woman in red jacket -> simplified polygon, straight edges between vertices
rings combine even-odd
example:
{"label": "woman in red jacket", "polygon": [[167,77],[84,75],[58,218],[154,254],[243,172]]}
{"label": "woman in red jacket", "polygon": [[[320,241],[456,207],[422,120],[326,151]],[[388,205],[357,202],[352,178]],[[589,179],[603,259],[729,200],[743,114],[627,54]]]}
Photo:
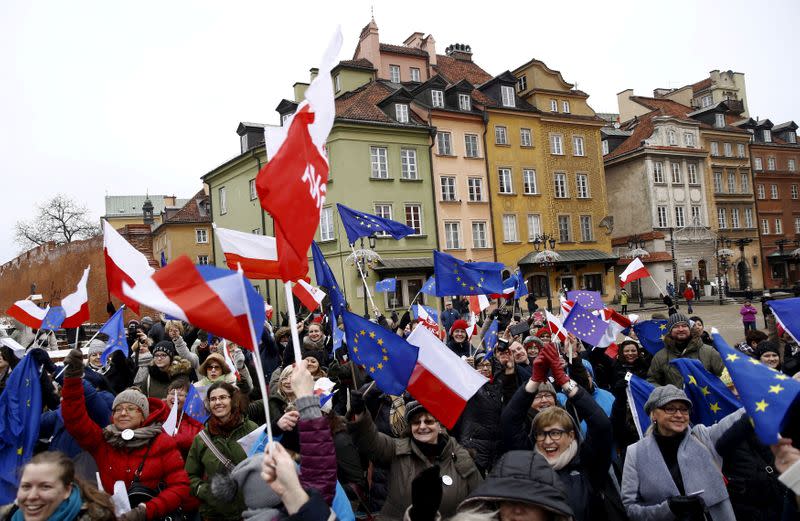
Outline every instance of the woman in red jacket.
{"label": "woman in red jacket", "polygon": [[163,432],[161,424],[156,421],[163,413],[164,403],[157,399],[149,399],[136,389],[128,389],[118,394],[113,403],[111,424],[102,429],[89,418],[86,408],[81,378],[84,370],[81,350],[72,350],[65,359],[66,368],[62,396],[62,413],[66,430],[95,458],[103,487],[107,491],[112,491],[116,481],[123,481],[130,492],[133,481],[158,493],[155,497],[138,505],[131,504],[134,509],[120,517],[124,521],[144,521],[163,517],[182,506],[183,499],[189,496],[189,480],[185,470],[183,460],[172,437]]}

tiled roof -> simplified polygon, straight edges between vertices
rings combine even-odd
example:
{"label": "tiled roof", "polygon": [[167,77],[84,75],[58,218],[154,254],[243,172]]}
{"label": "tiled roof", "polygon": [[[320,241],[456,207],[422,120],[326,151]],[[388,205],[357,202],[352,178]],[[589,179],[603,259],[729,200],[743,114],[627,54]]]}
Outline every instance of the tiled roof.
{"label": "tiled roof", "polygon": [[374,267],[374,271],[388,271],[409,270],[432,271],[434,267],[432,257],[424,257],[422,258],[400,258],[390,259],[384,258],[379,261],[380,265]]}
{"label": "tiled roof", "polygon": [[437,73],[441,75],[451,84],[455,84],[465,79],[473,85],[478,86],[493,78],[492,76],[472,61],[459,60],[445,55],[437,55],[437,63],[434,67]]}
{"label": "tiled roof", "polygon": [[[149,195],[128,195],[126,196],[105,196],[105,215],[109,217],[117,217],[138,216],[142,216],[142,207]],[[155,195],[149,196],[153,208],[154,214],[160,214],[165,208],[165,195]],[[183,206],[189,199],[176,199],[176,206]]]}
{"label": "tiled roof", "polygon": [[712,83],[711,79],[708,78],[696,83],[691,85],[693,93],[696,93],[711,87]]}
{"label": "tiled roof", "polygon": [[628,137],[632,135],[632,131],[620,129],[612,127],[601,127],[601,133],[607,136],[622,137]]}
{"label": "tiled roof", "polygon": [[190,223],[211,223],[211,216],[199,203],[207,201],[208,197],[202,189],[196,195],[187,201],[184,206],[165,221],[169,224]]}
{"label": "tiled roof", "polygon": [[[556,250],[561,259],[554,263],[564,265],[578,263],[603,262],[616,262],[618,258],[612,254],[593,249],[579,249],[575,250]],[[518,261],[518,265],[529,264],[535,264],[533,260],[537,252],[531,252]]]}
{"label": "tiled roof", "polygon": [[[383,83],[373,81],[355,90],[341,96],[335,100],[336,110],[336,117],[353,120],[380,122],[385,123],[401,124],[388,116],[376,105],[395,91]],[[413,111],[408,111],[413,125],[426,125]]]}
{"label": "tiled roof", "polygon": [[[658,262],[670,262],[673,260],[671,254],[668,252],[654,252],[649,255],[644,257],[641,257],[641,261],[645,264],[653,263]],[[615,263],[619,266],[623,266],[629,264],[634,259],[628,258],[621,258]]]}
{"label": "tiled roof", "polygon": [[658,111],[652,111],[636,119],[634,128],[634,121],[629,122],[623,126],[624,131],[633,127],[631,135],[616,148],[604,157],[604,160],[609,160],[635,150],[641,146],[642,141],[648,138],[652,135],[654,127],[652,122],[652,118],[660,114]]}
{"label": "tiled roof", "polygon": [[[665,235],[661,232],[655,231],[639,234],[639,239],[643,241],[649,241],[655,239],[664,239]],[[627,246],[629,239],[633,236],[623,236],[612,239],[612,246]]]}
{"label": "tiled roof", "polygon": [[661,116],[669,116],[686,120],[687,121],[694,121],[686,115],[694,109],[669,99],[661,99],[638,96],[631,96],[630,99],[652,110],[659,111]]}
{"label": "tiled roof", "polygon": [[364,58],[353,60],[343,60],[339,62],[338,66],[354,68],[358,68],[370,70],[374,70],[374,66],[368,59]]}
{"label": "tiled roof", "polygon": [[385,52],[410,55],[423,57],[428,58],[428,53],[422,49],[409,47],[401,45],[396,45],[380,43],[380,51]]}

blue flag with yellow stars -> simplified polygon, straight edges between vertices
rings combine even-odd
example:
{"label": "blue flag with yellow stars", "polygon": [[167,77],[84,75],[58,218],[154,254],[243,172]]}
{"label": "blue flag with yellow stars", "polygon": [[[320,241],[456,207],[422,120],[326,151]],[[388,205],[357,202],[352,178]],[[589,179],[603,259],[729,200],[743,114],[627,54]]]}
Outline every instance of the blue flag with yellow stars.
{"label": "blue flag with yellow stars", "polygon": [[784,374],[770,368],[759,361],[731,348],[718,332],[712,332],[715,347],[721,355],[748,415],[752,419],[757,436],[763,444],[770,445],[778,442],[778,436],[788,415],[790,408],[800,392],[800,383]]}
{"label": "blue flag with yellow stars", "polygon": [[43,406],[38,367],[33,356],[28,353],[9,375],[4,391],[0,395],[0,504],[9,504],[15,500],[19,479],[18,469],[32,457],[38,437]]}
{"label": "blue flag with yellow stars", "polygon": [[129,353],[129,348],[126,337],[126,329],[124,321],[124,306],[119,308],[100,329],[99,332],[108,336],[107,345],[101,356],[101,363],[105,365],[109,356],[116,351],[123,351],[127,357]]}
{"label": "blue flag with yellow stars", "polygon": [[342,315],[345,329],[348,351],[353,362],[363,367],[369,376],[375,380],[377,386],[385,393],[393,395],[401,395],[406,388],[417,361],[419,348],[410,344],[396,334],[378,325],[355,314],[346,311]]}
{"label": "blue flag with yellow stars", "polygon": [[184,404],[183,411],[191,417],[201,423],[205,423],[210,415],[204,403],[204,395],[207,390],[207,387],[202,387],[200,391],[195,385],[190,385]]}
{"label": "blue flag with yellow stars", "polygon": [[388,278],[377,282],[376,285],[376,292],[392,292],[396,291],[397,278]]}
{"label": "blue flag with yellow stars", "polygon": [[643,438],[645,433],[651,422],[649,415],[646,412],[644,406],[653,390],[655,386],[646,380],[639,377],[629,372],[626,376],[628,383],[626,391],[629,406],[633,420],[640,438]]}
{"label": "blue flag with yellow stars", "polygon": [[800,341],[800,312],[800,298],[789,298],[791,299],[773,300],[769,301],[769,306],[773,312],[777,320],[782,326],[796,341]]}
{"label": "blue flag with yellow stars", "polygon": [[316,241],[312,241],[311,248],[315,274],[317,285],[328,289],[328,294],[334,314],[338,318],[346,307],[346,302],[343,296],[336,280]]}
{"label": "blue flag with yellow stars", "polygon": [[390,235],[395,239],[400,239],[410,235],[417,233],[414,229],[404,224],[388,219],[349,208],[337,202],[337,206],[342,223],[345,229],[349,244],[353,244],[361,237],[367,237],[381,233]]}
{"label": "blue flag with yellow stars", "polygon": [[514,293],[514,298],[515,300],[519,299],[528,295],[528,290],[524,280],[520,272],[515,272],[502,282],[505,289],[513,289]]}
{"label": "blue flag with yellow stars", "polygon": [[66,313],[63,307],[59,306],[52,306],[48,308],[39,330],[48,330],[55,331],[59,329],[66,317]]}
{"label": "blue flag with yellow stars", "polygon": [[436,291],[435,295],[441,297],[445,296],[491,294],[503,294],[502,271],[504,267],[503,263],[489,262],[466,262],[444,253],[435,250],[433,253],[434,257],[434,267]]}
{"label": "blue flag with yellow stars", "polygon": [[633,326],[634,331],[641,344],[652,356],[664,347],[663,338],[667,332],[667,320],[648,320],[635,323]]}
{"label": "blue flag with yellow stars", "polygon": [[695,359],[677,358],[670,362],[679,370],[684,381],[684,390],[693,404],[690,417],[693,424],[713,425],[729,414],[741,408],[742,404],[719,378],[705,370],[701,361]]}
{"label": "blue flag with yellow stars", "polygon": [[607,330],[608,326],[601,318],[592,314],[593,313],[576,302],[572,308],[562,326],[568,331],[572,332],[575,336],[593,346],[595,346],[602,338]]}
{"label": "blue flag with yellow stars", "polygon": [[427,313],[434,322],[439,323],[439,315],[436,309],[432,308],[433,307],[417,304],[416,304],[411,307],[412,317],[415,320],[419,319],[420,311],[420,306]]}
{"label": "blue flag with yellow stars", "polygon": [[494,319],[487,330],[484,336],[483,340],[486,351],[485,357],[484,359],[488,360],[493,356],[493,352],[496,346],[498,338],[498,330],[499,324],[497,319]]}
{"label": "blue flag with yellow stars", "polygon": [[435,296],[436,294],[435,278],[432,274],[428,279],[421,288],[420,292],[427,295]]}
{"label": "blue flag with yellow stars", "polygon": [[567,292],[567,300],[573,301],[590,310],[596,310],[604,308],[601,293],[597,291],[581,290],[573,290]]}

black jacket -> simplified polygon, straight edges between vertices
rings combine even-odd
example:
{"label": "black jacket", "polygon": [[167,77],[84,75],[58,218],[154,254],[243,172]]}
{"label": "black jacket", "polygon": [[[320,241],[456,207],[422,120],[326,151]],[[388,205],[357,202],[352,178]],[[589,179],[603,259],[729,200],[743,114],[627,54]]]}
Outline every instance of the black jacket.
{"label": "black jacket", "polygon": [[500,440],[500,422],[502,407],[502,397],[500,385],[497,383],[487,382],[478,391],[468,402],[457,423],[451,431],[452,435],[457,438],[460,444],[473,454],[473,459],[480,471],[484,473],[491,469],[498,456]]}

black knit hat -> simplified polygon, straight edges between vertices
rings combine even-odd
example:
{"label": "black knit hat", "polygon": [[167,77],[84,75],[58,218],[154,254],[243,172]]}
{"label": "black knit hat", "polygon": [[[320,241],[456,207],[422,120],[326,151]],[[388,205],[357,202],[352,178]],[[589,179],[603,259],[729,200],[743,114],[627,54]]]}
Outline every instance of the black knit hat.
{"label": "black knit hat", "polygon": [[680,313],[675,313],[670,315],[667,322],[666,327],[669,334],[675,326],[680,323],[685,323],[688,327],[690,324],[690,320],[687,316]]}
{"label": "black knit hat", "polygon": [[406,409],[405,416],[406,422],[410,424],[413,417],[419,414],[423,413],[428,412],[426,408],[418,401],[412,401],[406,404]]}
{"label": "black knit hat", "polygon": [[176,350],[172,341],[164,340],[157,343],[152,347],[151,352],[154,356],[158,352],[163,352],[167,354],[170,359],[174,359],[177,354]]}
{"label": "black knit hat", "polygon": [[770,340],[766,340],[759,343],[755,349],[753,353],[756,358],[760,358],[764,354],[768,352],[772,352],[780,356],[779,347],[778,343]]}

